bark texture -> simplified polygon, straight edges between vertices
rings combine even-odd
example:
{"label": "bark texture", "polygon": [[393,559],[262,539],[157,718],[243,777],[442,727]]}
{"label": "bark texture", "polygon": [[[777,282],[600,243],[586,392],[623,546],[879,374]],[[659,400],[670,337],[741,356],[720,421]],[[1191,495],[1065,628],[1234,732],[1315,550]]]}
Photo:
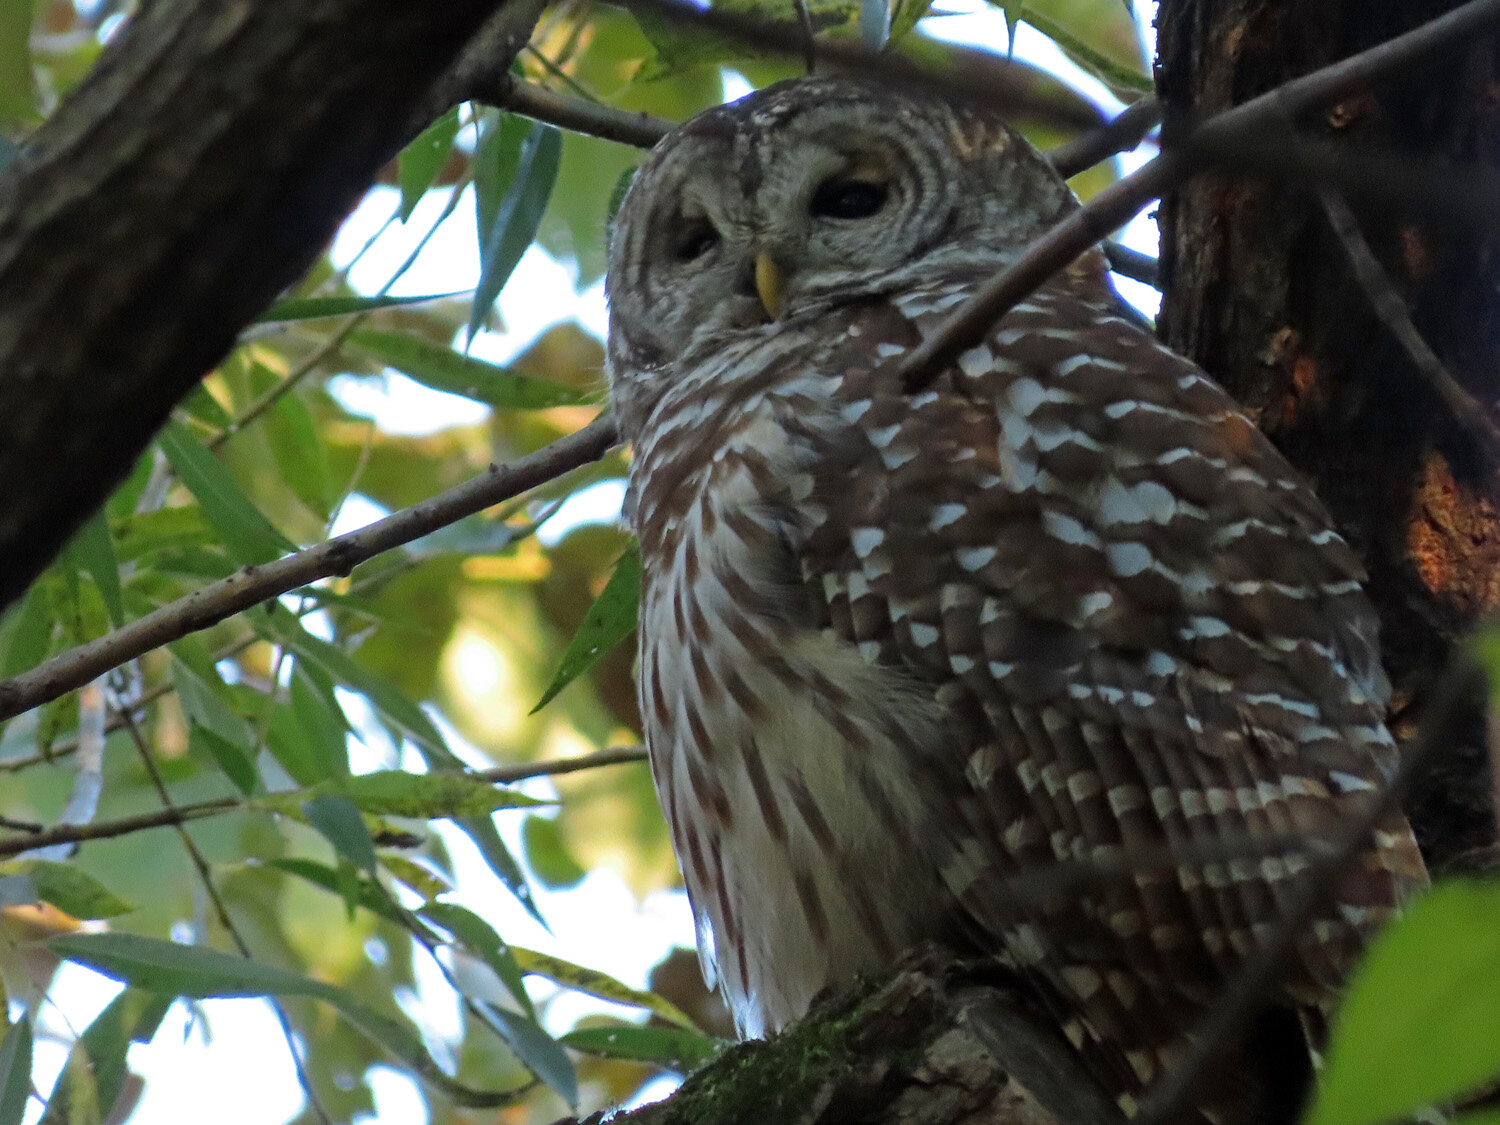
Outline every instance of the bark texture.
{"label": "bark texture", "polygon": [[[947,962],[930,949],[912,957],[895,975],[872,990],[851,989],[817,1003],[809,1017],[769,1040],[739,1044],[690,1078],[671,1099],[607,1119],[633,1125],[975,1125],[1105,1125],[1125,1120],[1090,1080],[1065,1042],[1006,985]],[[604,1125],[605,1113],[590,1116],[582,1125]]]}
{"label": "bark texture", "polygon": [[378,170],[408,139],[414,111],[497,4],[497,0],[447,0],[431,4],[394,0],[155,0],[142,6],[81,86],[31,140],[0,178],[0,419],[0,608],[13,599],[128,470],[176,401],[228,351],[238,330],[301,273]]}
{"label": "bark texture", "polygon": [[[1235,175],[1198,175],[1161,205],[1164,304],[1158,327],[1167,343],[1198,361],[1246,405],[1290,460],[1309,477],[1370,570],[1369,590],[1382,619],[1384,659],[1396,688],[1394,724],[1398,736],[1409,734],[1425,690],[1474,621],[1500,604],[1500,514],[1496,470],[1452,419],[1404,350],[1379,320],[1313,190],[1293,182],[1261,183]],[[1288,0],[1162,0],[1159,16],[1159,86],[1171,114],[1203,116],[1249,99],[1288,80],[1408,30],[1455,5],[1434,0]],[[1423,336],[1452,374],[1488,408],[1500,394],[1500,264],[1493,232],[1466,230],[1404,213],[1359,209],[1360,226]],[[1298,124],[1344,152],[1375,145],[1423,168],[1494,166],[1500,153],[1500,57],[1493,39],[1484,37],[1439,55],[1418,71],[1374,87]],[[1495,837],[1482,705],[1478,700],[1464,739],[1431,764],[1408,807],[1429,862],[1438,868]]]}

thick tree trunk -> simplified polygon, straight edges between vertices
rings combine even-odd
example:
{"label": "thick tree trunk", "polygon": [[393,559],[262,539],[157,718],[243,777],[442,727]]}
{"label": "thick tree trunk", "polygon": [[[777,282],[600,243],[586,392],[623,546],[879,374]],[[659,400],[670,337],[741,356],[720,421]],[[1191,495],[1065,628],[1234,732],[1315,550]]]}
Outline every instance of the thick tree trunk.
{"label": "thick tree trunk", "polygon": [[[1168,344],[1197,360],[1247,406],[1279,447],[1312,481],[1344,532],[1368,562],[1370,592],[1382,619],[1385,662],[1396,687],[1395,727],[1406,735],[1425,692],[1459,638],[1500,600],[1500,480],[1376,314],[1316,193],[1303,183],[1256,183],[1237,175],[1199,175],[1160,208],[1165,297],[1159,327]],[[1159,17],[1159,86],[1172,114],[1208,115],[1414,27],[1454,5],[1433,0],[1289,0],[1162,0]],[[1361,228],[1423,336],[1451,373],[1487,407],[1500,395],[1500,259],[1494,242],[1475,233],[1366,209],[1358,214]],[[1424,169],[1494,164],[1500,152],[1500,55],[1491,37],[1437,55],[1424,69],[1366,92],[1298,125],[1342,150],[1381,145]],[[1435,867],[1494,836],[1482,707],[1477,702],[1467,738],[1431,766],[1408,804],[1415,826]]]}
{"label": "thick tree trunk", "polygon": [[[414,110],[499,2],[495,0],[219,0],[157,0],[144,5],[86,79],[0,177],[0,419],[0,609],[12,600],[125,474],[177,400],[225,354],[241,327],[298,277],[381,167],[410,136]],[[517,19],[512,54],[529,34],[531,20]],[[508,7],[536,14],[536,4],[512,0]]]}

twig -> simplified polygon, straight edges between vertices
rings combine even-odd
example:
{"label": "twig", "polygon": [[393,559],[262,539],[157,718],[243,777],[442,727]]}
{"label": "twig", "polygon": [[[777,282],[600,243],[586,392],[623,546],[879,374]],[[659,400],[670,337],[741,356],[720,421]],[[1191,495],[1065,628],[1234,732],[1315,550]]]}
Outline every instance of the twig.
{"label": "twig", "polygon": [[1378,317],[1402,347],[1420,374],[1441,399],[1448,410],[1492,464],[1500,464],[1500,433],[1491,417],[1447,369],[1419,332],[1404,302],[1365,238],[1351,209],[1339,194],[1325,186],[1319,193],[1328,220],[1343,244],[1355,275]]}
{"label": "twig", "polygon": [[520,80],[506,70],[474,71],[460,94],[461,99],[484,103],[586,135],[644,148],[652,147],[674,126],[673,122],[643,112],[634,113],[583,99]]}
{"label": "twig", "polygon": [[[175,825],[178,836],[215,911],[221,925],[243,959],[252,960],[250,948],[230,916],[226,905],[213,879],[210,865],[180,819]],[[280,998],[266,996],[277,1018],[300,1084],[310,1107],[323,1125],[332,1125],[332,1120],[319,1098],[296,1042],[294,1030]],[[134,719],[127,709],[119,713],[161,803],[164,811],[175,812],[177,808],[167,788],[148,745]]]}
{"label": "twig", "polygon": [[1140,252],[1113,240],[1106,240],[1102,246],[1111,270],[1126,277],[1157,289],[1161,289],[1160,266],[1158,259]]}
{"label": "twig", "polygon": [[1147,96],[1133,103],[1106,124],[1051,149],[1046,154],[1063,177],[1070,178],[1118,154],[1136,148],[1160,122],[1163,114],[1163,105],[1153,96]]}
{"label": "twig", "polygon": [[[178,805],[149,813],[86,825],[60,825],[33,833],[27,828],[25,836],[0,838],[0,860],[37,848],[118,837],[153,828],[174,826],[246,808],[245,800],[230,797]],[[611,748],[575,757],[474,771],[462,775],[492,783],[512,783],[537,777],[562,775],[605,766],[645,761],[645,751],[639,747]]]}
{"label": "twig", "polygon": [[1461,654],[1445,671],[1435,687],[1422,728],[1405,747],[1400,764],[1385,789],[1369,801],[1362,813],[1345,823],[1326,854],[1313,860],[1294,888],[1286,909],[1265,944],[1246,960],[1189,1037],[1184,1054],[1147,1092],[1132,1125],[1170,1125],[1189,1107],[1198,1082],[1217,1052],[1236,1040],[1285,972],[1286,965],[1306,927],[1329,901],[1353,859],[1367,847],[1380,820],[1396,809],[1433,750],[1450,744],[1453,726],[1461,719],[1465,700],[1487,690],[1488,679],[1480,668]]}
{"label": "twig", "polygon": [[986,282],[974,296],[904,359],[900,373],[908,393],[924,389],[963,352],[978,343],[1002,315],[1051,276],[1130,218],[1140,208],[1185,178],[1205,159],[1224,154],[1271,125],[1337,99],[1410,64],[1458,37],[1476,34],[1500,18],[1500,0],[1473,0],[1469,3],[1400,36],[1310,74],[1206,120],[1179,138],[1164,138],[1164,151],[1136,172],[1111,185],[1032,244],[1017,262]]}
{"label": "twig", "polygon": [[485,472],[438,495],[355,531],[263,565],[245,567],[224,579],[201,588],[87,644],[74,648],[15,678],[0,683],[0,718],[9,718],[74,689],[106,671],[166,643],[213,624],[254,605],[325,577],[348,574],[357,564],[558,477],[566,471],[599,459],[617,441],[614,420],[605,414],[581,430],[504,466],[491,465]]}

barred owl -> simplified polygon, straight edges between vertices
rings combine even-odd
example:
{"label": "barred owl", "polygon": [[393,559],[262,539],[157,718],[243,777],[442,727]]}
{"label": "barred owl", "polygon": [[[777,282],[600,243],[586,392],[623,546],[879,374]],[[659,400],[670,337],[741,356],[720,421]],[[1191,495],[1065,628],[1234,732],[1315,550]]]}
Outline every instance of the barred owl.
{"label": "barred owl", "polygon": [[[1394,762],[1374,615],[1361,589],[1362,568],[1311,491],[1214,381],[1145,332],[1118,303],[1098,252],[1087,254],[1013,309],[927,388],[907,393],[897,373],[904,355],[1077,201],[1050,165],[1013,130],[980,109],[842,77],[786,82],[688,121],[648,156],[620,208],[611,237],[609,371],[618,423],[635,448],[628,504],[643,558],[638,690],[652,768],[699,926],[700,955],[747,1037],[782,1028],[828,984],[891,964],[906,947],[929,940],[1007,966],[1128,1113],[1241,962],[1272,934],[1307,856],[1255,846],[1279,837],[1323,838],[1376,793]],[[1306,934],[1271,1009],[1325,1009],[1364,939],[1426,875],[1405,820],[1391,813]],[[1047,873],[1108,860],[1118,876],[1070,886]]]}

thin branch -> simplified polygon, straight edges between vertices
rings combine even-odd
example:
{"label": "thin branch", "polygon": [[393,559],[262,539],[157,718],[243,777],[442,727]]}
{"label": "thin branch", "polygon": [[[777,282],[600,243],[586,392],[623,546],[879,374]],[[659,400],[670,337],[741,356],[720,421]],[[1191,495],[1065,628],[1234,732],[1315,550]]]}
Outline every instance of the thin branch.
{"label": "thin branch", "polygon": [[[139,815],[85,825],[61,825],[33,833],[28,829],[24,835],[0,839],[0,859],[11,858],[30,849],[124,836],[148,829],[173,826],[251,807],[251,802],[231,797],[178,805]],[[574,757],[467,772],[463,775],[491,783],[512,783],[537,777],[562,775],[605,766],[645,761],[645,751],[638,746],[607,749]]]}
{"label": "thin branch", "polygon": [[1032,244],[1018,261],[986,282],[974,296],[904,359],[900,374],[908,393],[923,390],[962,353],[977,344],[1009,309],[1079,255],[1110,234],[1143,207],[1192,173],[1204,160],[1229,153],[1270,126],[1282,127],[1288,114],[1293,117],[1344,96],[1409,65],[1455,39],[1478,33],[1500,19],[1500,0],[1475,0],[1396,38],[1310,74],[1208,119],[1177,138],[1164,137],[1165,150],[1135,173],[1111,185]]}
{"label": "thin branch", "polygon": [[1102,246],[1111,270],[1121,275],[1156,289],[1161,289],[1160,266],[1158,259],[1140,252],[1113,240],[1106,240]]}
{"label": "thin branch", "polygon": [[1355,275],[1380,320],[1402,347],[1420,374],[1441,399],[1447,409],[1492,464],[1500,464],[1500,432],[1489,414],[1447,369],[1419,332],[1402,298],[1366,240],[1352,211],[1340,195],[1325,187],[1319,194],[1328,220],[1343,244]]}
{"label": "thin branch", "polygon": [[1162,103],[1152,95],[1136,101],[1107,123],[1049,150],[1046,155],[1065,178],[1070,178],[1120,153],[1135,149],[1161,121],[1163,114]]}
{"label": "thin branch", "polygon": [[1217,1053],[1237,1039],[1282,977],[1305,929],[1329,902],[1352,862],[1368,846],[1380,821],[1396,809],[1433,751],[1451,744],[1456,725],[1462,721],[1466,701],[1488,690],[1486,673],[1461,654],[1437,682],[1421,730],[1403,749],[1402,760],[1387,786],[1333,836],[1333,844],[1326,854],[1314,859],[1293,888],[1286,908],[1265,944],[1246,960],[1187,1040],[1184,1055],[1147,1091],[1133,1125],[1170,1125],[1190,1106],[1198,1082]]}
{"label": "thin branch", "polygon": [[643,112],[635,113],[593,102],[518,79],[506,70],[471,72],[468,83],[459,94],[460,100],[469,100],[491,105],[582,134],[642,148],[651,148],[674,126],[673,122]]}
{"label": "thin branch", "polygon": [[263,565],[245,567],[226,578],[203,587],[89,643],[61,654],[29,672],[0,683],[0,718],[9,718],[78,687],[100,674],[157,647],[218,622],[252,606],[325,577],[348,574],[357,564],[551,480],[567,471],[601,458],[616,441],[615,422],[605,414],[583,429],[503,466],[492,465],[483,473],[455,487],[365,527]]}

